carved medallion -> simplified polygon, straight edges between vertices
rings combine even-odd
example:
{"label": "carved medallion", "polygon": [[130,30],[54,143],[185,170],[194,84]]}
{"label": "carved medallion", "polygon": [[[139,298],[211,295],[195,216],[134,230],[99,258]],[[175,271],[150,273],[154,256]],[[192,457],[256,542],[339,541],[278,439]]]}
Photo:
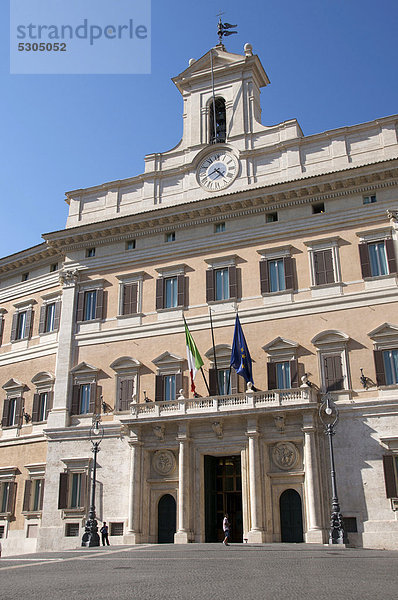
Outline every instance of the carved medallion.
{"label": "carved medallion", "polygon": [[272,452],[272,458],[275,465],[281,469],[285,470],[289,470],[294,468],[298,461],[299,457],[299,453],[297,448],[294,443],[288,442],[281,442],[274,445]]}
{"label": "carved medallion", "polygon": [[154,453],[152,460],[152,466],[156,473],[163,476],[169,475],[175,471],[176,465],[176,460],[174,454],[169,450],[159,450]]}

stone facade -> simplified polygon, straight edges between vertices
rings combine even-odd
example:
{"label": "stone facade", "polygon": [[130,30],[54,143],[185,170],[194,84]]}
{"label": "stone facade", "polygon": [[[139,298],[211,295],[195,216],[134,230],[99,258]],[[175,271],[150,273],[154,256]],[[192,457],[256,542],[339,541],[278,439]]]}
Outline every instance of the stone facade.
{"label": "stone facade", "polygon": [[[79,546],[88,510],[92,461],[90,430],[94,414],[102,413],[103,438],[98,456],[96,515],[110,523],[111,543],[203,542],[219,540],[222,512],[231,513],[234,541],[265,542],[294,541],[327,542],[330,513],[330,481],[328,449],[318,414],[321,398],[329,390],[340,413],[334,443],[339,498],[350,542],[353,546],[397,548],[398,362],[397,261],[398,115],[306,137],[295,120],[271,126],[261,125],[260,89],[270,83],[260,61],[247,43],[242,57],[217,46],[173,79],[184,99],[184,128],[181,142],[168,152],[146,156],[143,175],[66,194],[70,212],[65,229],[44,235],[44,243],[0,260],[0,384],[3,390],[0,441],[0,530],[5,554]],[[254,389],[228,370],[237,309],[253,361]],[[195,379],[197,398],[190,392],[183,315],[202,356],[209,391],[200,372]],[[213,109],[211,62],[213,66],[215,96],[221,103],[224,132],[215,144],[211,144]],[[208,311],[214,324],[215,349],[212,343]]]}

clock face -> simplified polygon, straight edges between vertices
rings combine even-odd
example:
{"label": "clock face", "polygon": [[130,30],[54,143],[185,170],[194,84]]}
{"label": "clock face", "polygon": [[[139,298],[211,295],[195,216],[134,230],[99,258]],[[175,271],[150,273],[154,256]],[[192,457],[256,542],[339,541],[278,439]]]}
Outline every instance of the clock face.
{"label": "clock face", "polygon": [[234,155],[227,151],[221,150],[217,151],[214,151],[201,161],[197,170],[197,175],[198,181],[203,188],[209,191],[216,191],[224,189],[232,183],[236,177],[238,172],[238,163]]}

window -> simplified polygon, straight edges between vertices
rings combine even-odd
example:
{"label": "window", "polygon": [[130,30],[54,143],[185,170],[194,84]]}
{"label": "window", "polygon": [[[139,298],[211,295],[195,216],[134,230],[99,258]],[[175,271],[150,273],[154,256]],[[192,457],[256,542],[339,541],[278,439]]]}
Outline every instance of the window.
{"label": "window", "polygon": [[111,522],[110,525],[110,536],[123,536],[124,530],[124,523],[122,522]]}
{"label": "window", "polygon": [[[226,395],[240,393],[239,384],[241,381],[241,388],[245,385],[244,379],[237,375],[235,370],[229,368],[232,348],[228,345],[220,344],[215,347],[216,359],[216,363],[214,360],[214,349],[212,348],[208,349],[205,355],[210,361],[209,374],[209,382],[210,396],[217,395]],[[217,364],[217,369],[216,371],[215,364]]]}
{"label": "window", "polygon": [[50,272],[56,272],[58,269],[58,263],[54,263],[50,265]]}
{"label": "window", "polygon": [[[175,308],[185,306],[185,299],[186,279],[183,274],[173,276],[167,277],[169,276],[160,277],[156,282],[156,310]],[[163,272],[167,274],[167,270]]]}
{"label": "window", "polygon": [[170,375],[164,375],[163,378],[163,397],[165,401],[169,401],[177,399],[176,398],[176,376],[177,375],[174,374]]}
{"label": "window", "polygon": [[278,220],[278,213],[276,212],[272,212],[270,213],[266,213],[265,218],[266,223],[277,222]]}
{"label": "window", "polygon": [[341,391],[350,389],[349,365],[347,347],[350,340],[349,336],[342,332],[335,330],[330,330],[320,333],[314,337],[311,341],[317,349],[319,362],[321,386],[321,392],[336,391]]}
{"label": "window", "polygon": [[385,350],[374,350],[374,357],[376,372],[376,380],[378,385],[393,385],[398,384],[398,349],[389,349]]}
{"label": "window", "polygon": [[214,271],[215,285],[215,300],[224,300],[229,298],[229,272],[228,268],[223,268],[221,269],[217,269]]}
{"label": "window", "polygon": [[180,395],[180,390],[184,388],[185,383],[182,372],[182,367],[184,362],[183,358],[168,352],[166,352],[151,361],[157,366],[157,373],[155,379],[155,401],[171,401],[176,399]]}
{"label": "window", "polygon": [[0,345],[1,347],[3,337],[4,327],[4,318],[2,310],[0,308]]}
{"label": "window", "polygon": [[325,392],[340,390],[344,389],[344,383],[343,366],[341,353],[328,355],[323,353],[322,357],[323,368],[324,382]]}
{"label": "window", "polygon": [[17,323],[16,336],[16,340],[24,339],[25,337],[26,319],[26,315],[27,315],[26,311],[18,312]]}
{"label": "window", "polygon": [[138,295],[139,283],[137,282],[123,284],[122,288],[122,292],[121,315],[130,315],[138,313]]}
{"label": "window", "polygon": [[44,478],[37,478],[33,479],[29,479],[25,481],[25,485],[23,505],[23,512],[37,512],[42,510],[44,487]]}
{"label": "window", "polygon": [[31,305],[24,308],[17,308],[17,311],[14,313],[13,318],[11,332],[11,342],[23,340],[30,338],[33,321],[33,310]]}
{"label": "window", "polygon": [[315,285],[321,285],[335,282],[333,259],[332,249],[313,251],[313,260],[315,281]]}
{"label": "window", "polygon": [[74,396],[72,402],[72,414],[85,414],[94,412],[94,411],[90,405],[92,391],[90,386],[96,384],[82,384],[74,387]]}
{"label": "window", "polygon": [[315,214],[320,214],[325,212],[325,207],[323,202],[321,203],[312,204],[312,213]]}
{"label": "window", "polygon": [[[339,249],[340,237],[334,237],[328,239],[312,240],[304,243],[308,247],[311,275],[311,285],[315,288],[319,286],[326,286],[330,287],[330,293],[336,293],[336,288],[341,291],[341,280],[339,256]],[[320,293],[326,293],[324,288]]]}
{"label": "window", "polygon": [[209,116],[209,143],[222,143],[226,141],[226,112],[225,101],[222,97],[218,97],[208,103]]}
{"label": "window", "polygon": [[68,471],[60,474],[58,508],[61,509],[77,509],[85,507],[87,486],[87,476],[86,472],[72,472]]}
{"label": "window", "polygon": [[262,255],[262,259],[259,264],[260,270],[260,281],[261,293],[264,294],[293,290],[294,285],[293,268],[293,261],[290,255],[291,247],[287,246],[288,247],[273,248],[257,251]]}
{"label": "window", "polygon": [[103,315],[104,291],[102,288],[98,288],[78,292],[77,311],[77,322],[97,320],[102,319]]}
{"label": "window", "polygon": [[235,299],[237,296],[237,275],[235,266],[230,266],[228,267],[216,268],[206,271],[206,296],[207,302],[216,301],[221,301],[231,299]]}
{"label": "window", "polygon": [[294,387],[298,387],[298,366],[296,360],[290,360],[292,361],[271,362],[267,363],[268,385],[268,389],[289,389]]}
{"label": "window", "polygon": [[225,231],[226,227],[225,221],[221,223],[217,223],[215,226],[215,233],[220,233]]}
{"label": "window", "polygon": [[115,411],[128,411],[132,402],[138,402],[139,380],[139,369],[141,365],[139,361],[127,356],[124,356],[113,361],[110,366],[116,373],[116,398]]}
{"label": "window", "polygon": [[32,423],[46,421],[48,414],[52,407],[53,395],[53,391],[45,391],[34,395],[32,414]]}
{"label": "window", "polygon": [[165,242],[172,242],[176,240],[175,232],[170,232],[165,235]]}
{"label": "window", "polygon": [[95,257],[96,250],[93,246],[92,248],[88,248],[86,251],[86,258]]}
{"label": "window", "polygon": [[21,281],[24,282],[28,280],[29,278],[29,272],[24,272],[26,273],[23,273],[21,277]]}
{"label": "window", "polygon": [[136,248],[136,241],[137,240],[134,239],[126,241],[126,245],[125,246],[126,250],[132,250]]}
{"label": "window", "polygon": [[360,243],[359,247],[362,275],[363,278],[376,277],[386,275],[397,272],[396,259],[394,249],[394,244],[393,239],[389,238],[384,240],[378,240]]}
{"label": "window", "polygon": [[231,393],[231,373],[229,369],[219,369],[217,370],[219,391],[220,395],[227,395]]}
{"label": "window", "polygon": [[14,511],[15,501],[16,483],[13,481],[2,481],[0,484],[0,514],[6,516],[10,516]]}
{"label": "window", "polygon": [[14,427],[12,426],[20,427],[22,426],[23,412],[23,399],[20,397],[9,397],[4,400],[2,422],[2,427]]}
{"label": "window", "polygon": [[383,456],[383,465],[385,482],[386,496],[387,498],[394,499],[398,498],[398,455],[387,454]]}
{"label": "window", "polygon": [[84,362],[82,362],[71,370],[73,377],[73,383],[71,403],[71,415],[95,414],[100,413],[100,405],[102,389],[97,383],[99,369]]}
{"label": "window", "polygon": [[65,530],[65,536],[68,537],[79,537],[80,535],[79,523],[66,523]]}
{"label": "window", "polygon": [[363,204],[368,204],[375,203],[377,200],[376,195],[372,195],[368,196],[364,196],[363,199]]}
{"label": "window", "polygon": [[40,312],[39,330],[39,334],[49,333],[51,332],[58,331],[60,321],[61,301],[60,300],[56,301],[52,301],[46,302],[42,305]]}

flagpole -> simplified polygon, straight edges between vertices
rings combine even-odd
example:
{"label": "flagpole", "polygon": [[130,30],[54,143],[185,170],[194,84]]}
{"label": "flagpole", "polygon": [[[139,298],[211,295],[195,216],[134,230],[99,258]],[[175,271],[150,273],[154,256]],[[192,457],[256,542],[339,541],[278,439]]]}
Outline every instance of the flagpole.
{"label": "flagpole", "polygon": [[220,395],[219,385],[217,364],[215,347],[214,334],[212,318],[211,313],[211,309],[209,306],[209,313],[211,329],[212,338],[213,352],[213,357],[214,365],[216,373],[216,385],[217,395]]}
{"label": "flagpole", "polygon": [[[200,370],[201,372],[209,395],[210,397],[210,389],[207,381],[204,374],[203,368],[201,365]],[[183,318],[184,324],[188,330],[189,331],[188,325],[185,318],[185,315],[183,315]]]}

